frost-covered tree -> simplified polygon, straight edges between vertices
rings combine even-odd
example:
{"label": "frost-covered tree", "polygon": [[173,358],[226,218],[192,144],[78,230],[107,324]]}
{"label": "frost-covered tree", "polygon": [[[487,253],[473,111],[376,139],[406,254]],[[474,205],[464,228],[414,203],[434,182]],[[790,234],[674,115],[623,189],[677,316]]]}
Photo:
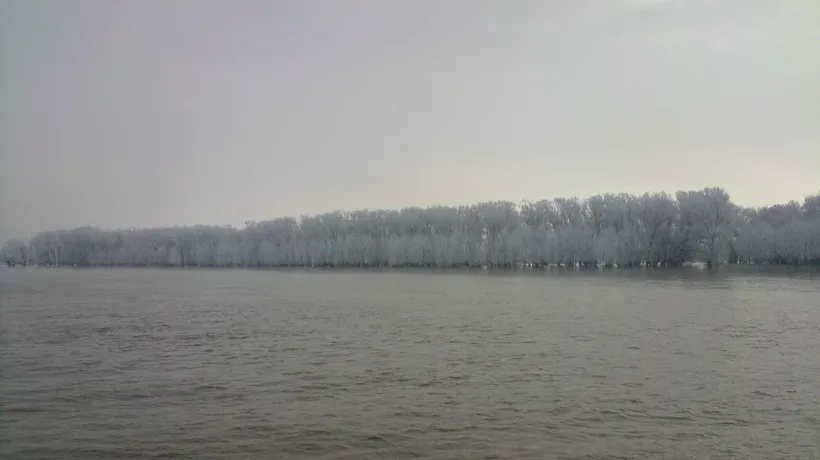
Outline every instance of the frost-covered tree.
{"label": "frost-covered tree", "polygon": [[663,193],[650,194],[646,193],[638,199],[636,216],[642,231],[642,247],[645,251],[643,261],[656,265],[669,260],[672,255],[670,251],[674,237],[675,225],[678,213],[678,209],[675,201],[669,194]]}
{"label": "frost-covered tree", "polygon": [[3,246],[1,251],[3,260],[8,266],[22,265],[26,265],[30,262],[29,246],[21,239],[14,238],[8,240]]}
{"label": "frost-covered tree", "polygon": [[409,207],[398,210],[335,211],[319,215],[246,222],[244,228],[205,226],[110,230],[87,227],[38,233],[28,243],[10,239],[3,248],[4,260],[10,264],[33,263],[49,266],[147,266],[202,267],[333,266],[370,267],[423,266],[445,267],[490,266],[651,266],[676,265],[685,260],[702,259],[712,264],[727,262],[783,264],[820,264],[820,192],[802,201],[755,209],[737,207],[722,188],[709,188],[670,194],[664,193],[596,195],[584,200],[571,196],[518,204],[507,201],[486,202],[468,206]]}
{"label": "frost-covered tree", "polygon": [[710,266],[715,265],[726,260],[732,232],[732,225],[735,219],[735,206],[724,189],[714,187],[701,190],[681,191],[677,193],[680,221],[680,229],[690,244],[694,255],[705,259]]}
{"label": "frost-covered tree", "polygon": [[820,192],[818,194],[806,197],[802,204],[794,201],[788,203],[755,209],[742,209],[735,234],[734,246],[739,261],[746,263],[768,263],[802,265],[820,265]]}

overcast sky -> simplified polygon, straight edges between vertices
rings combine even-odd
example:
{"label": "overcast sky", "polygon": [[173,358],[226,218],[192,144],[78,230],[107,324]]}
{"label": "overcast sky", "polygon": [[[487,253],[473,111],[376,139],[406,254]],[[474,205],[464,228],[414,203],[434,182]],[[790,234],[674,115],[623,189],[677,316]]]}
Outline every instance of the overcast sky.
{"label": "overcast sky", "polygon": [[0,237],[29,236],[35,231],[84,225],[120,227],[205,223],[242,225],[244,221],[333,210],[547,198],[613,192],[671,191],[717,185],[726,188],[737,203],[757,206],[795,199],[820,191],[820,8],[818,0],[221,0],[0,0]]}

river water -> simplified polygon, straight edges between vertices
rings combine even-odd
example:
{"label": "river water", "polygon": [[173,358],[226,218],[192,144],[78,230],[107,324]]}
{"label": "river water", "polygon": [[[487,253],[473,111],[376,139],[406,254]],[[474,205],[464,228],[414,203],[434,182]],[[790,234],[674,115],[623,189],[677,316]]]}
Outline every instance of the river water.
{"label": "river water", "polygon": [[260,459],[805,459],[820,458],[820,279],[817,274],[682,270],[586,272],[397,271],[144,269],[16,269],[0,269],[0,457],[10,459],[119,459],[123,458]]}

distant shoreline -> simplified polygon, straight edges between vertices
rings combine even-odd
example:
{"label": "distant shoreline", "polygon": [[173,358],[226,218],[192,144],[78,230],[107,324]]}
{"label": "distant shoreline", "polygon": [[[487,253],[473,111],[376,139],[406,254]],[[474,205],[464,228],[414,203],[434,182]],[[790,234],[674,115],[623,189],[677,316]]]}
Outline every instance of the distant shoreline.
{"label": "distant shoreline", "polygon": [[142,265],[137,264],[103,265],[14,265],[10,266],[3,264],[1,268],[20,269],[28,268],[45,269],[125,269],[129,268],[142,269],[191,270],[276,270],[285,271],[290,270],[349,271],[446,271],[471,272],[486,271],[509,272],[535,272],[542,271],[569,272],[638,271],[671,271],[678,270],[691,271],[718,270],[726,268],[781,269],[820,269],[820,264],[816,263],[795,264],[751,263],[724,263],[714,267],[708,267],[704,262],[693,265],[685,263],[681,264],[656,266],[642,265],[613,266],[603,265],[581,265],[577,266],[559,265],[505,266],[499,265],[492,266],[448,265],[435,266],[401,265],[390,266],[320,265],[311,266],[307,265],[222,266],[218,265]]}
{"label": "distant shoreline", "polygon": [[108,230],[90,227],[41,232],[28,241],[10,239],[3,247],[3,261],[8,264],[90,266],[334,267],[512,267],[524,265],[560,267],[596,267],[677,266],[693,260],[712,266],[730,263],[785,265],[820,265],[820,194],[806,197],[803,203],[794,202],[755,209],[734,205],[725,189],[714,187],[675,193],[617,194],[596,195],[583,200],[574,197],[528,202],[494,201],[471,205],[334,212],[297,218],[280,218],[260,222],[248,221],[243,229],[221,226],[199,226]]}

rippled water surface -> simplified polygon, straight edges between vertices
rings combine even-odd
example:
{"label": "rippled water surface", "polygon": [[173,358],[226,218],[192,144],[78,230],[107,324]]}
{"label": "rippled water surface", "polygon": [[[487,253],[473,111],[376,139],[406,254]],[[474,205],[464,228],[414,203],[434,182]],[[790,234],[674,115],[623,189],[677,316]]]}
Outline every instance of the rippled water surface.
{"label": "rippled water surface", "polygon": [[815,275],[685,271],[597,273],[527,273],[100,269],[17,269],[0,269],[0,457],[10,459],[190,458],[195,459],[507,459],[746,459],[820,459],[820,279]]}

